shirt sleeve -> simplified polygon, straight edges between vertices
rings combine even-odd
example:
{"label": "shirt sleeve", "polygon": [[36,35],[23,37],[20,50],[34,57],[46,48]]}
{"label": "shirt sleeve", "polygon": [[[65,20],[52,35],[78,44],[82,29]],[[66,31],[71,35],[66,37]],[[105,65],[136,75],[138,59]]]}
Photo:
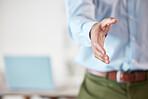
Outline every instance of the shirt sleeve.
{"label": "shirt sleeve", "polygon": [[93,0],[66,0],[67,17],[68,21],[68,29],[70,36],[74,42],[82,46],[88,47],[92,46],[91,45],[89,34],[92,26],[96,23],[97,23],[96,19],[95,18],[95,4]]}

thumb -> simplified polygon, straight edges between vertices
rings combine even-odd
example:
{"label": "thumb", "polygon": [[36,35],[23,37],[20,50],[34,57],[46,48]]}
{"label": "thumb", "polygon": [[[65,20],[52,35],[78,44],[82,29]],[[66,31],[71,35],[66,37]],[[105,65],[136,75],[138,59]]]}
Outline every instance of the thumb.
{"label": "thumb", "polygon": [[103,24],[101,24],[101,28],[102,30],[105,26],[117,23],[118,21],[119,20],[112,17],[108,18],[107,18],[100,22]]}

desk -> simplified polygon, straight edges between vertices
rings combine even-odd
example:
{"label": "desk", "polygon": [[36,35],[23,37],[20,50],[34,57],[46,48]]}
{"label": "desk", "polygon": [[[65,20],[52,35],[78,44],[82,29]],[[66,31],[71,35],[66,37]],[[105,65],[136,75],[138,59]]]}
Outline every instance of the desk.
{"label": "desk", "polygon": [[52,99],[57,99],[63,97],[69,99],[74,99],[76,98],[79,91],[79,87],[77,86],[69,86],[58,89],[54,91],[25,91],[11,90],[8,89],[5,84],[0,82],[0,99],[4,96],[7,95],[21,95],[25,97],[25,99],[30,99],[30,96],[37,95],[42,97],[46,97]]}
{"label": "desk", "polygon": [[57,99],[62,97],[70,99],[68,98],[76,98],[77,94],[78,94],[78,90],[76,89],[65,89],[63,90],[59,91],[61,90],[57,91],[43,91],[45,92],[41,91],[40,92],[38,91],[2,91],[1,89],[0,94],[0,96],[1,98],[6,95],[21,95],[25,97],[27,98],[25,99],[30,99],[30,96],[34,95],[38,95],[42,97],[48,97],[53,99]]}

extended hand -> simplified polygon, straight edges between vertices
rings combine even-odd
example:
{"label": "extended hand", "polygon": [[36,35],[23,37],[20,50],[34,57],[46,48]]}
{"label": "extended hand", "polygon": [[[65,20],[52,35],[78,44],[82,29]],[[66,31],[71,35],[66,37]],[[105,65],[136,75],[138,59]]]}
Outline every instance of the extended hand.
{"label": "extended hand", "polygon": [[110,63],[109,58],[109,57],[110,56],[106,55],[106,52],[104,48],[102,47],[104,47],[104,43],[106,35],[107,35],[110,30],[112,24],[115,24],[118,20],[114,18],[110,17],[111,18],[107,18],[102,21],[98,23],[94,24],[90,32],[91,41],[93,52],[96,58],[107,64],[108,64]]}

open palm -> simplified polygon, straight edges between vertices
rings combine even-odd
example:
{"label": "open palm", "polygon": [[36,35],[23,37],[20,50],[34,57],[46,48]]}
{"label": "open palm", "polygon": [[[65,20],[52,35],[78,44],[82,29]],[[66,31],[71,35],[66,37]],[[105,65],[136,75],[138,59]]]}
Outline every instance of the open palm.
{"label": "open palm", "polygon": [[108,54],[107,56],[106,53],[106,52],[104,48],[103,49],[104,45],[105,37],[106,37],[111,28],[111,25],[116,23],[118,20],[114,18],[110,17],[112,18],[107,18],[100,22],[95,24],[92,28],[90,34],[91,32],[91,41],[93,52],[96,58],[107,64],[108,64],[110,63],[109,58]]}

